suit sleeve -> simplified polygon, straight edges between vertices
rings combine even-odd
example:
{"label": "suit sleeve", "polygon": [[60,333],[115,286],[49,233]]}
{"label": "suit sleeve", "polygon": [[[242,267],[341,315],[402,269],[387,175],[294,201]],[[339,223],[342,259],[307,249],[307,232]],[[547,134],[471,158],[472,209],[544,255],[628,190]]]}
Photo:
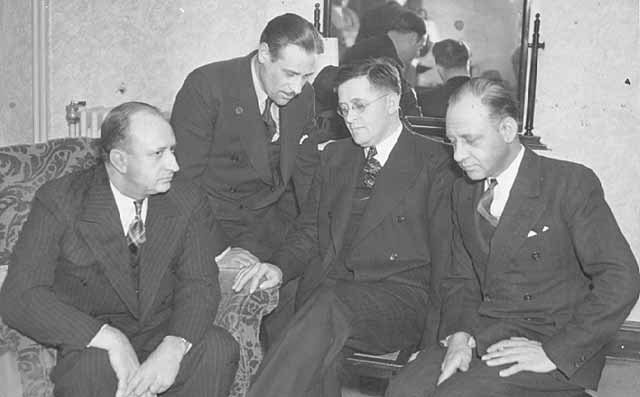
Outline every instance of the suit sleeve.
{"label": "suit sleeve", "polygon": [[199,342],[208,328],[213,324],[220,300],[221,294],[218,279],[218,270],[215,260],[215,256],[220,250],[223,244],[215,240],[217,226],[206,200],[202,197],[195,209],[191,214],[185,234],[183,247],[175,271],[177,282],[174,293],[173,313],[169,325],[168,334],[182,337],[195,345]]}
{"label": "suit sleeve", "polygon": [[480,286],[474,271],[471,258],[464,245],[460,228],[460,223],[456,209],[457,195],[454,190],[454,210],[452,215],[453,223],[452,257],[450,266],[441,285],[442,306],[439,338],[443,338],[454,333],[464,331],[474,336],[478,320],[477,309],[481,302],[481,293]]}
{"label": "suit sleeve", "polygon": [[209,153],[214,140],[214,131],[218,115],[218,111],[220,104],[219,100],[209,92],[212,82],[207,80],[203,75],[196,70],[187,77],[175,100],[171,116],[171,122],[176,138],[176,156],[181,169],[179,173],[191,180],[199,178],[205,170]]}
{"label": "suit sleeve", "polygon": [[318,239],[318,221],[319,204],[322,182],[322,173],[321,168],[318,168],[313,179],[307,198],[302,207],[301,213],[296,220],[295,224],[288,233],[283,243],[278,251],[273,256],[272,262],[282,270],[283,274],[283,284],[303,274],[306,266],[314,256],[319,256]]}
{"label": "suit sleeve", "polygon": [[310,100],[311,105],[307,115],[307,122],[304,128],[303,135],[309,136],[299,146],[297,153],[296,166],[292,176],[295,189],[296,199],[301,209],[306,200],[314,175],[320,163],[320,155],[317,149],[317,143],[311,138],[318,134],[317,129],[318,127],[316,123],[313,94]]}
{"label": "suit sleeve", "polygon": [[0,307],[3,319],[12,327],[43,344],[75,350],[85,348],[103,324],[91,316],[64,302],[57,297],[53,288],[57,263],[61,251],[59,242],[68,225],[55,201],[43,194],[42,189],[37,192],[33,202],[29,217],[24,226],[11,258],[8,274],[0,294]]}
{"label": "suit sleeve", "polygon": [[627,242],[621,232],[609,207],[605,201],[600,182],[592,171],[585,168],[583,175],[575,175],[572,179],[578,185],[568,190],[563,211],[565,220],[568,224],[575,251],[585,274],[590,278],[593,286],[586,298],[575,308],[573,316],[568,324],[543,345],[545,352],[565,376],[569,377],[608,342],[628,315],[638,297],[640,282],[637,263]]}

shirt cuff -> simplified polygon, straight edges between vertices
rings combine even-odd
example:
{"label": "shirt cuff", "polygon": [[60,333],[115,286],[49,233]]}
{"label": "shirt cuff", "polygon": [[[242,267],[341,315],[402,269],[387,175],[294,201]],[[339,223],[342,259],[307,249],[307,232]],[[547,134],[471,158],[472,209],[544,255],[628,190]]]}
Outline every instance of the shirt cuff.
{"label": "shirt cuff", "polygon": [[98,331],[91,340],[86,346],[88,348],[93,346],[96,340],[99,336],[103,330],[108,324],[106,323],[102,325]]}
{"label": "shirt cuff", "polygon": [[216,263],[219,263],[226,254],[230,251],[231,247],[232,246],[228,246],[225,250],[216,256],[215,259]]}

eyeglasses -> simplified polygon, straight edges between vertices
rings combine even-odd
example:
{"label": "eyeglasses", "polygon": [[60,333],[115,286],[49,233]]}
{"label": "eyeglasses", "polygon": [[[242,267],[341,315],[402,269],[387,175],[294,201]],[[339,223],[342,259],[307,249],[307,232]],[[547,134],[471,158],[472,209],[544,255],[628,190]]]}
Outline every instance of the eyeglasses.
{"label": "eyeglasses", "polygon": [[355,102],[348,104],[343,103],[338,105],[337,113],[343,118],[347,118],[350,112],[353,111],[357,115],[362,114],[366,109],[369,106],[390,94],[385,94],[367,103]]}

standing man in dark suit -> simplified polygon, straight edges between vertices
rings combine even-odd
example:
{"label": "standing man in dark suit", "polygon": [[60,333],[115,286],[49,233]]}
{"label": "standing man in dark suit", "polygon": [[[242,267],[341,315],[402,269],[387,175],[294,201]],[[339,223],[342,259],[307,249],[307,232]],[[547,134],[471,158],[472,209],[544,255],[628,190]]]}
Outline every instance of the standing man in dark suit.
{"label": "standing man in dark suit", "polygon": [[[197,183],[208,193],[210,203],[230,239],[229,245],[247,250],[256,257],[245,265],[259,260],[268,260],[281,242],[305,197],[319,157],[316,148],[305,139],[314,127],[314,95],[309,80],[315,71],[317,55],[323,51],[322,39],[311,23],[295,14],[284,14],[271,20],[262,33],[258,50],[244,57],[204,65],[190,73],[176,97],[171,118],[177,141],[176,153],[182,169],[181,174]],[[234,250],[225,256],[234,257]]]}
{"label": "standing man in dark suit", "polygon": [[417,57],[426,43],[427,38],[425,21],[414,12],[409,10],[402,10],[391,22],[386,31],[357,42],[354,46],[347,50],[341,60],[341,65],[365,59],[386,57],[394,61],[400,73],[402,86],[400,106],[402,116],[422,116],[414,89],[404,77],[405,67],[410,64],[413,59]]}
{"label": "standing man in dark suit", "polygon": [[[323,50],[322,38],[310,22],[294,14],[284,14],[271,20],[262,32],[258,49],[244,57],[204,65],[190,73],[176,97],[171,118],[177,141],[177,156],[182,168],[181,174],[203,188],[208,194],[210,203],[228,237],[229,248],[220,258],[219,266],[241,267],[270,259],[275,249],[279,247],[305,199],[320,157],[313,140],[307,138],[315,130],[314,92],[309,80],[315,71],[316,58]],[[274,339],[291,315],[296,283],[282,289],[279,308],[264,319],[263,341],[267,344]]]}
{"label": "standing man in dark suit", "polygon": [[7,323],[38,342],[58,348],[57,363],[51,375],[56,396],[187,396],[227,396],[236,372],[239,356],[237,344],[228,332],[213,325],[220,295],[214,258],[224,247],[217,234],[218,228],[205,197],[192,184],[179,182],[171,189],[173,175],[179,168],[173,153],[175,140],[171,127],[156,108],[140,102],[129,102],[116,107],[106,117],[101,128],[103,163],[47,183],[36,194],[31,211],[12,256],[10,269],[0,295],[0,312]]}
{"label": "standing man in dark suit", "polygon": [[470,80],[470,59],[469,50],[465,42],[449,39],[437,42],[432,49],[437,71],[440,77],[445,83],[433,89],[425,90],[418,94],[418,102],[421,107],[424,116],[437,117],[445,118],[448,101],[452,93],[465,83]]}
{"label": "standing man in dark suit", "polygon": [[273,264],[262,263],[240,271],[235,288],[240,288],[248,282],[252,289],[269,286],[302,275],[296,302],[299,309],[279,339],[267,354],[249,395],[267,397],[307,396],[311,395],[340,396],[339,369],[343,347],[381,354],[420,344],[425,327],[437,327],[437,317],[427,317],[429,305],[438,306],[432,285],[448,262],[450,230],[449,196],[453,178],[450,158],[441,144],[407,131],[399,119],[400,77],[396,68],[388,61],[375,59],[340,67],[337,78],[340,111],[353,137],[329,144],[323,152],[323,167],[318,171],[302,213],[282,248],[274,255]]}
{"label": "standing man in dark suit", "polygon": [[456,180],[453,192],[453,219],[454,225],[453,258],[450,275],[443,285],[448,292],[443,308],[441,327],[442,344],[423,352],[391,382],[387,395],[392,397],[423,396],[471,397],[530,396],[583,396],[585,388],[596,389],[604,362],[604,349],[636,302],[640,285],[637,263],[606,202],[599,180],[591,170],[579,164],[542,157],[523,147],[517,136],[516,105],[509,92],[500,82],[473,78],[451,97],[446,117],[447,135],[454,147],[454,158],[468,177]]}

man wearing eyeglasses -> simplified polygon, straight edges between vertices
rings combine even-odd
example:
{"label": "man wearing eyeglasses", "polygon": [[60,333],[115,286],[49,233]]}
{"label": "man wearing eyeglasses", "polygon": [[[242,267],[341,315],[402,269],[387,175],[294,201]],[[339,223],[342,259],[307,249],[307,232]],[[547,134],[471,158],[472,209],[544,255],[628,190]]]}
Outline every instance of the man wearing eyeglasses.
{"label": "man wearing eyeglasses", "polygon": [[399,118],[400,78],[397,68],[387,60],[375,59],[340,67],[337,76],[339,110],[353,138],[329,144],[322,153],[322,166],[315,176],[307,202],[281,249],[275,253],[272,263],[258,264],[239,272],[235,289],[249,283],[251,289],[269,287],[302,275],[296,302],[296,314],[267,354],[249,396],[340,396],[341,352],[344,348],[376,354],[386,353],[436,340],[429,331],[423,334],[426,323],[436,325],[437,317],[427,317],[429,307],[437,307],[437,297],[432,286],[448,260],[450,227],[449,197],[453,179],[450,157],[439,143],[414,134],[404,128]]}

